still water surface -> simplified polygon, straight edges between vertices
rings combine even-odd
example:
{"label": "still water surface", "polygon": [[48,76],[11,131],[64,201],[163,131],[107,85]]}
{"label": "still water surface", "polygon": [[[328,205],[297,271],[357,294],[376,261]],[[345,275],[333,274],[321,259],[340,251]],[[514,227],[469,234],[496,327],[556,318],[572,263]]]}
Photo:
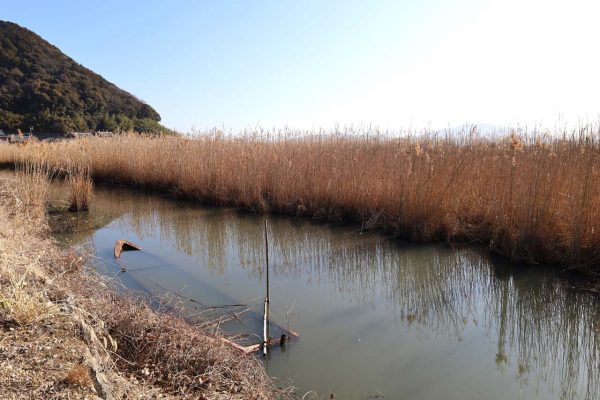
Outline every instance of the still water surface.
{"label": "still water surface", "polygon": [[[269,217],[271,276],[271,309],[274,320],[299,332],[300,338],[283,349],[275,348],[263,364],[280,385],[294,384],[302,394],[313,389],[327,399],[332,392],[339,399],[598,399],[600,366],[599,300],[589,295],[569,289],[552,273],[533,268],[514,267],[471,250],[434,245],[420,246],[401,243],[377,234],[280,217]],[[240,213],[230,209],[207,208],[191,203],[124,189],[98,187],[91,211],[83,219],[94,223],[98,229],[58,236],[62,242],[91,247],[98,257],[98,269],[120,278],[128,287],[158,295],[177,293],[197,301],[186,303],[188,315],[202,313],[202,305],[246,303],[256,306],[241,319],[221,325],[226,333],[246,333],[260,335],[261,299],[264,294],[264,260],[263,217]],[[116,239],[126,239],[143,246],[143,252],[126,252],[117,263],[112,254]]]}

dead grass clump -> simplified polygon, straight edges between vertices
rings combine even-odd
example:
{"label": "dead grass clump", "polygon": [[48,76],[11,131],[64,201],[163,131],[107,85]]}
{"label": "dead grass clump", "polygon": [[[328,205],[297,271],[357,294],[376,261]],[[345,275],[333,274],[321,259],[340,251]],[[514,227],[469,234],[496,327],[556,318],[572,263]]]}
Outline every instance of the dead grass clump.
{"label": "dead grass clump", "polygon": [[76,364],[68,373],[64,380],[65,383],[86,388],[90,388],[93,387],[93,381],[91,376],[89,367],[82,364]]}
{"label": "dead grass clump", "polygon": [[69,249],[64,255],[62,264],[64,265],[64,271],[68,273],[82,272],[84,268],[85,260],[83,255],[73,249]]}
{"label": "dead grass clump", "polygon": [[[37,245],[43,249],[49,244],[40,237],[44,228],[35,226],[35,220],[30,219],[27,225],[23,224],[22,216],[15,216],[15,211],[7,212],[6,205],[0,203],[0,306],[4,311],[4,315],[15,323],[23,327],[39,323],[52,317],[57,310],[56,305],[49,301],[46,295],[47,283],[47,276],[43,271],[43,266],[48,254],[32,252]],[[8,204],[14,204],[15,197],[7,198]],[[27,242],[22,242],[23,235],[27,235]],[[2,199],[6,199],[0,195]]]}
{"label": "dead grass clump", "polygon": [[18,282],[14,282],[8,289],[6,294],[0,295],[0,305],[7,310],[10,317],[17,324],[24,327],[44,320],[52,316],[58,308],[42,294],[38,292],[33,292],[25,287],[21,278]]}
{"label": "dead grass clump", "polygon": [[70,211],[87,211],[92,197],[93,197],[93,184],[88,168],[76,168],[69,173],[68,184],[70,189],[69,208]]}
{"label": "dead grass clump", "polygon": [[43,166],[25,161],[19,165],[15,180],[11,181],[5,181],[0,183],[0,195],[2,195],[12,217],[17,217],[23,220],[31,220],[32,227],[38,227],[44,224],[46,212],[46,202],[50,186],[50,180],[48,170]]}
{"label": "dead grass clump", "polygon": [[182,398],[195,398],[202,393],[208,398],[218,398],[222,396],[226,398],[252,399],[289,398],[286,391],[278,391],[274,389],[272,383],[254,357],[241,354],[217,337],[208,334],[196,326],[191,325],[176,316],[158,313],[149,308],[144,299],[125,298],[116,296],[94,295],[94,286],[86,288],[90,295],[85,294],[85,302],[93,301],[95,316],[104,322],[106,331],[117,342],[116,349],[119,356],[115,360],[120,368],[153,385],[166,388],[169,392]]}

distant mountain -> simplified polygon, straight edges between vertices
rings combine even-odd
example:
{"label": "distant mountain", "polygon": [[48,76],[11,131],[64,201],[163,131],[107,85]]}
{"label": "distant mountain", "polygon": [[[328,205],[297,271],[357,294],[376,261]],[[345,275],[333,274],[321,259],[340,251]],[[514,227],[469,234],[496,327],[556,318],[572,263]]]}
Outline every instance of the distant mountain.
{"label": "distant mountain", "polygon": [[20,129],[26,132],[33,126],[34,131],[58,133],[96,131],[132,131],[158,133],[164,133],[168,130],[159,124],[160,116],[152,107],[66,56],[60,50],[29,30],[11,22],[0,21],[0,128],[10,134]]}

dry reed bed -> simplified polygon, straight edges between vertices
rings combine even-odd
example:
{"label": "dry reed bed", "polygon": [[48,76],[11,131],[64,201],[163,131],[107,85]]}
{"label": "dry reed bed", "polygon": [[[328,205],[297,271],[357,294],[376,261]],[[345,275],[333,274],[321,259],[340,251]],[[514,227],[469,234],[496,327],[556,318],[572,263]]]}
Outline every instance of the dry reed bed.
{"label": "dry reed bed", "polygon": [[69,201],[69,211],[87,211],[89,207],[89,204],[93,196],[93,184],[90,172],[86,165],[76,165],[71,167],[67,178],[69,186],[71,190]]}
{"label": "dry reed bed", "polygon": [[117,295],[113,288],[114,284],[85,267],[84,256],[73,251],[61,251],[49,237],[44,218],[48,181],[44,169],[27,167],[16,180],[0,180],[0,328],[2,332],[0,343],[0,398],[97,398],[111,398],[254,399],[287,398],[284,392],[276,390],[255,358],[241,355],[220,340],[172,315],[160,314],[149,308],[145,300]]}
{"label": "dry reed bed", "polygon": [[109,181],[174,192],[181,196],[221,205],[232,205],[259,212],[277,212],[340,221],[362,223],[365,228],[376,228],[418,241],[446,241],[479,242],[515,261],[547,263],[590,269],[600,266],[600,180],[599,133],[587,128],[555,139],[549,136],[532,135],[525,138],[514,135],[493,141],[481,139],[419,137],[391,139],[385,137],[313,136],[272,136],[261,134],[231,137],[216,134],[194,137],[145,137],[132,135],[26,146],[0,146],[0,163],[31,161],[57,167],[73,164],[88,167],[95,180]]}

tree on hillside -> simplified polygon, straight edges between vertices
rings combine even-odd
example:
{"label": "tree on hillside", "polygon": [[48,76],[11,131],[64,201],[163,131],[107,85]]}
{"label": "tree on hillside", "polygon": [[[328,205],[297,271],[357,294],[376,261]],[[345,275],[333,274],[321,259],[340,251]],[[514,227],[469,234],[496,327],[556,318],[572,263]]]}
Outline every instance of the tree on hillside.
{"label": "tree on hillside", "polygon": [[104,130],[116,132],[134,131],[160,134],[170,132],[160,124],[160,116],[152,107],[111,83],[92,71],[80,65],[36,34],[12,22],[0,21],[0,128],[7,132],[15,132],[18,128],[27,131],[31,125],[37,131],[64,133],[75,131],[89,131]]}

